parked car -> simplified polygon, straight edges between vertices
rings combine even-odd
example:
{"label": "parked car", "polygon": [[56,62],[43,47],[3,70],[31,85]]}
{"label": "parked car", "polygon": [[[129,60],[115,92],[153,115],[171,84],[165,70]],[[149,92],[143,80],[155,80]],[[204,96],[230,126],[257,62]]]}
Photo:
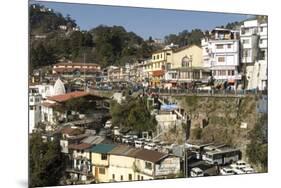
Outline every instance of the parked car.
{"label": "parked car", "polygon": [[235,174],[232,168],[228,167],[224,167],[220,169],[220,174],[223,175],[234,175]]}
{"label": "parked car", "polygon": [[242,169],[246,174],[255,173],[257,172],[252,168],[250,167],[246,167]]}
{"label": "parked car", "polygon": [[127,135],[123,135],[125,136],[122,136],[122,143],[128,143],[128,139],[131,137]]}
{"label": "parked car", "polygon": [[138,148],[142,148],[144,146],[144,142],[142,140],[138,139],[139,140],[135,140],[135,147]]}
{"label": "parked car", "polygon": [[190,173],[191,177],[200,177],[204,176],[204,174],[203,170],[197,167],[195,167],[191,169]]}
{"label": "parked car", "polygon": [[234,163],[230,165],[230,167],[235,168],[244,168],[250,165],[246,164],[246,162],[242,160],[239,160]]}
{"label": "parked car", "polygon": [[245,174],[246,172],[242,169],[245,167],[235,167],[237,168],[233,168],[234,173],[237,174]]}
{"label": "parked car", "polygon": [[145,145],[144,148],[145,149],[152,150],[156,150],[157,148],[155,143],[149,143]]}

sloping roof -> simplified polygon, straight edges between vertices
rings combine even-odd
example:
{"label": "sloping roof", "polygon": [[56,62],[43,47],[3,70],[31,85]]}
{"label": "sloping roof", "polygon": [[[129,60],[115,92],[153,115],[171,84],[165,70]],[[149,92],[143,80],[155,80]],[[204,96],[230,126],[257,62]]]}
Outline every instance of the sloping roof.
{"label": "sloping roof", "polygon": [[91,152],[96,153],[109,153],[112,149],[116,147],[116,145],[114,144],[99,144],[95,146],[90,149]]}
{"label": "sloping roof", "polygon": [[46,98],[49,100],[59,102],[65,102],[72,99],[88,96],[92,96],[97,98],[100,99],[106,99],[106,97],[102,97],[97,95],[92,94],[88,92],[82,91],[73,91],[75,92],[65,93],[67,94],[52,96]]}
{"label": "sloping roof", "polygon": [[78,135],[83,133],[83,131],[78,128],[73,128],[68,127],[61,129],[61,133],[70,135],[71,136]]}
{"label": "sloping roof", "polygon": [[54,107],[57,105],[56,103],[44,102],[42,103],[41,104],[41,105],[49,108]]}
{"label": "sloping roof", "polygon": [[155,163],[159,161],[165,157],[169,155],[168,154],[162,153],[155,151],[145,149],[141,149],[137,152],[136,157],[136,158]]}
{"label": "sloping roof", "polygon": [[98,136],[90,136],[86,138],[81,141],[83,143],[92,144],[96,145],[101,143],[106,139],[104,137]]}
{"label": "sloping roof", "polygon": [[80,144],[71,144],[67,147],[70,149],[78,150],[82,150],[90,148],[92,145],[87,143],[82,143]]}
{"label": "sloping roof", "polygon": [[109,154],[116,155],[124,156],[133,157],[137,157],[137,153],[139,152],[139,149],[129,146],[125,145],[117,145],[113,150],[109,152]]}

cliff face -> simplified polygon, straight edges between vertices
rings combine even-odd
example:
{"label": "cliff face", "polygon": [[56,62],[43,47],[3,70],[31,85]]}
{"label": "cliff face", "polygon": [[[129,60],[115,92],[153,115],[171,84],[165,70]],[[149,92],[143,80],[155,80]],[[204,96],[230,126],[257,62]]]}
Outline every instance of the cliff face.
{"label": "cliff face", "polygon": [[[229,97],[210,97],[188,96],[184,97],[178,97],[171,99],[180,105],[184,110],[191,121],[190,126],[189,133],[186,137],[190,140],[202,140],[207,142],[224,143],[238,148],[243,152],[242,159],[247,160],[246,150],[248,145],[251,141],[251,131],[253,131],[263,115],[258,112],[257,108],[259,103],[259,96],[247,96],[239,98]],[[262,126],[263,130],[266,127]]]}

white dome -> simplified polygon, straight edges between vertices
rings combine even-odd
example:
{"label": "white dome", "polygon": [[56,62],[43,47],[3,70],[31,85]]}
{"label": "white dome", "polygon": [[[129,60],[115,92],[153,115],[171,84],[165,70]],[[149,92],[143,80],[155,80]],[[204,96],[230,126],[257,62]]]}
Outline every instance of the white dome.
{"label": "white dome", "polygon": [[54,86],[53,95],[61,95],[66,93],[65,88],[63,82],[59,79],[61,78],[58,78],[55,83]]}

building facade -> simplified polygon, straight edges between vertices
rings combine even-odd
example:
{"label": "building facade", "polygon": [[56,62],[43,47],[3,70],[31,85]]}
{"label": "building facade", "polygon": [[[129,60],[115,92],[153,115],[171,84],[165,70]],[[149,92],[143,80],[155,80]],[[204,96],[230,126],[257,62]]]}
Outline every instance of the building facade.
{"label": "building facade", "polygon": [[203,49],[202,54],[204,65],[205,68],[210,68],[212,76],[216,83],[216,85],[224,83],[231,85],[235,88],[241,81],[242,77],[239,73],[240,57],[239,39],[238,32],[232,30],[220,28],[215,28],[211,33],[210,37],[202,39],[201,44]]}
{"label": "building facade", "polygon": [[265,90],[267,87],[267,23],[256,19],[254,20],[249,20],[244,22],[240,29],[240,33],[241,49],[242,47],[241,54],[242,54],[241,61],[243,64],[243,70],[245,73],[245,81],[248,81],[245,84],[246,89],[254,89]]}
{"label": "building facade", "polygon": [[39,93],[38,89],[36,88],[30,88],[29,91],[29,133],[32,133],[37,125],[41,120],[41,101],[42,97]]}
{"label": "building facade", "polygon": [[170,60],[167,64],[165,76],[165,81],[168,83],[173,83],[169,85],[171,86],[176,85],[180,85],[184,87],[187,87],[187,85],[193,82],[199,82],[208,83],[208,82],[210,78],[210,73],[209,69],[204,67],[203,64],[202,53],[202,49],[199,47],[195,45],[190,45],[192,46],[186,46],[178,49],[174,49],[169,60]]}

